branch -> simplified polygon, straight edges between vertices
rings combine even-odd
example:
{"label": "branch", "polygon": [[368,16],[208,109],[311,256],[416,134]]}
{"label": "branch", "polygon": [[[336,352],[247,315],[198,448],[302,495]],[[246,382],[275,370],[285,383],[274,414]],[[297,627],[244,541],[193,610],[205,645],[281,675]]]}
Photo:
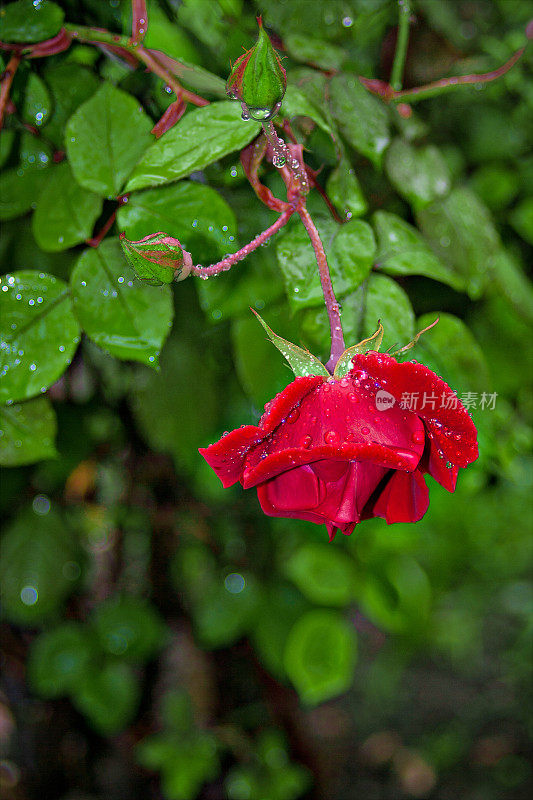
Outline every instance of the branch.
{"label": "branch", "polygon": [[0,88],[0,129],[2,128],[4,115],[7,103],[9,98],[9,94],[13,79],[21,60],[20,54],[15,53],[10,59],[5,70],[2,74]]}

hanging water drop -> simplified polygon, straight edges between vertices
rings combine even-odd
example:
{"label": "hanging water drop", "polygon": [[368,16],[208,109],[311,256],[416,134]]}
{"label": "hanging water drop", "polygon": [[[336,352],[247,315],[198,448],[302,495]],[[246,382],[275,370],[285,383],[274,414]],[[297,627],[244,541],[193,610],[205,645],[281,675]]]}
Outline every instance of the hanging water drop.
{"label": "hanging water drop", "polygon": [[272,163],[276,168],[280,169],[284,167],[286,163],[286,159],[283,155],[275,154],[274,155],[272,159]]}

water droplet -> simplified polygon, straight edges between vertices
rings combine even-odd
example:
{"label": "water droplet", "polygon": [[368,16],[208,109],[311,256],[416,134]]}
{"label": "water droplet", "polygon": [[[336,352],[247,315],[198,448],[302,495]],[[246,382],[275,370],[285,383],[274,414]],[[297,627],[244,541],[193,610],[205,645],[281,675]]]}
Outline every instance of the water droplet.
{"label": "water droplet", "polygon": [[412,434],[411,439],[413,443],[420,444],[425,441],[425,435],[423,431],[416,431]]}
{"label": "water droplet", "polygon": [[37,367],[35,363],[31,363],[29,366],[30,371],[34,371],[38,368]]}
{"label": "water droplet", "polygon": [[288,422],[293,423],[297,421],[300,415],[299,409],[295,408],[288,414],[287,419]]}
{"label": "water droplet", "polygon": [[445,466],[446,466],[447,469],[451,469],[453,467],[453,463],[451,461],[447,461]]}
{"label": "water droplet", "polygon": [[247,121],[250,119],[250,115],[247,109],[243,105],[241,117],[243,121]]}
{"label": "water droplet", "polygon": [[309,448],[311,446],[312,442],[312,438],[311,436],[307,434],[308,435],[304,435],[300,441],[300,446],[305,449]]}
{"label": "water droplet", "polygon": [[332,430],[328,431],[324,434],[324,441],[328,444],[332,445],[337,443],[338,441],[338,436],[336,432]]}
{"label": "water droplet", "polygon": [[361,429],[361,433],[366,436],[367,435],[371,432],[370,431],[368,427],[362,427]]}
{"label": "water droplet", "polygon": [[273,155],[272,162],[273,166],[280,169],[284,167],[286,163],[286,160],[284,156],[276,154]]}

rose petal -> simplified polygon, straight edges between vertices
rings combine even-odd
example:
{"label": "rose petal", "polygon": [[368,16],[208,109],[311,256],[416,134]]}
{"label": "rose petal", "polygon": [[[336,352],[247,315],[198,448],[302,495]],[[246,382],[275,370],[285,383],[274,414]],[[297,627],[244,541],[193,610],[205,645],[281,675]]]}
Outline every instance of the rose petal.
{"label": "rose petal", "polygon": [[424,515],[429,505],[429,495],[426,483],[420,470],[410,473],[394,471],[381,493],[372,510],[372,516],[381,517],[389,524],[400,522],[415,522],[420,520]]}
{"label": "rose petal", "polygon": [[225,489],[241,479],[246,456],[250,447],[260,441],[264,434],[257,426],[244,426],[228,433],[215,443],[205,448],[199,448],[200,453],[221,480]]}
{"label": "rose petal", "polygon": [[[387,472],[385,468],[376,465],[372,463],[351,461],[344,474],[336,480],[324,481],[323,499],[313,511],[319,513],[339,527],[349,524],[354,524],[360,521],[361,512],[370,497]],[[316,470],[316,465],[312,465],[312,469]]]}
{"label": "rose petal", "polygon": [[[469,413],[446,383],[432,371],[423,365],[415,362],[398,362],[391,356],[384,353],[371,352],[364,355],[355,356],[353,360],[353,369],[350,375],[358,370],[366,372],[370,378],[376,379],[382,388],[391,393],[399,404],[402,400],[402,396],[418,393],[419,400],[418,407],[414,411],[425,423],[437,447],[453,465],[464,468],[478,457],[477,432]],[[427,400],[435,395],[434,409],[431,402]]]}
{"label": "rose petal", "polygon": [[272,400],[267,403],[265,407],[265,412],[259,422],[259,426],[267,433],[269,433],[282,423],[289,414],[300,404],[302,400],[324,381],[324,376],[307,376],[305,377],[298,377],[283,390]]}
{"label": "rose petal", "polygon": [[428,432],[428,447],[421,461],[420,468],[422,472],[430,474],[434,479],[448,491],[452,493],[455,491],[459,468],[446,460],[435,443],[433,433]]}

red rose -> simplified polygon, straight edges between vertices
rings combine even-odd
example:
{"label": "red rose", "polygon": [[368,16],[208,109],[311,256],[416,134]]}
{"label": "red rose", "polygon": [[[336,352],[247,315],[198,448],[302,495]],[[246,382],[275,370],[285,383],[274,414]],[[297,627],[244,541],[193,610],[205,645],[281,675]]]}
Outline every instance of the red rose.
{"label": "red rose", "polygon": [[337,529],[349,535],[358,521],[377,516],[389,522],[417,522],[426,512],[429,501],[424,474],[428,473],[450,492],[454,491],[459,468],[464,468],[478,457],[476,429],[467,411],[447,384],[428,368],[416,362],[399,363],[388,354],[370,353],[354,356],[352,369],[342,380],[320,376],[298,377],[268,404],[258,426],[249,425],[233,431],[200,452],[227,488],[238,480],[245,489],[256,486],[261,506],[266,515],[301,519],[326,524],[331,540]]}

